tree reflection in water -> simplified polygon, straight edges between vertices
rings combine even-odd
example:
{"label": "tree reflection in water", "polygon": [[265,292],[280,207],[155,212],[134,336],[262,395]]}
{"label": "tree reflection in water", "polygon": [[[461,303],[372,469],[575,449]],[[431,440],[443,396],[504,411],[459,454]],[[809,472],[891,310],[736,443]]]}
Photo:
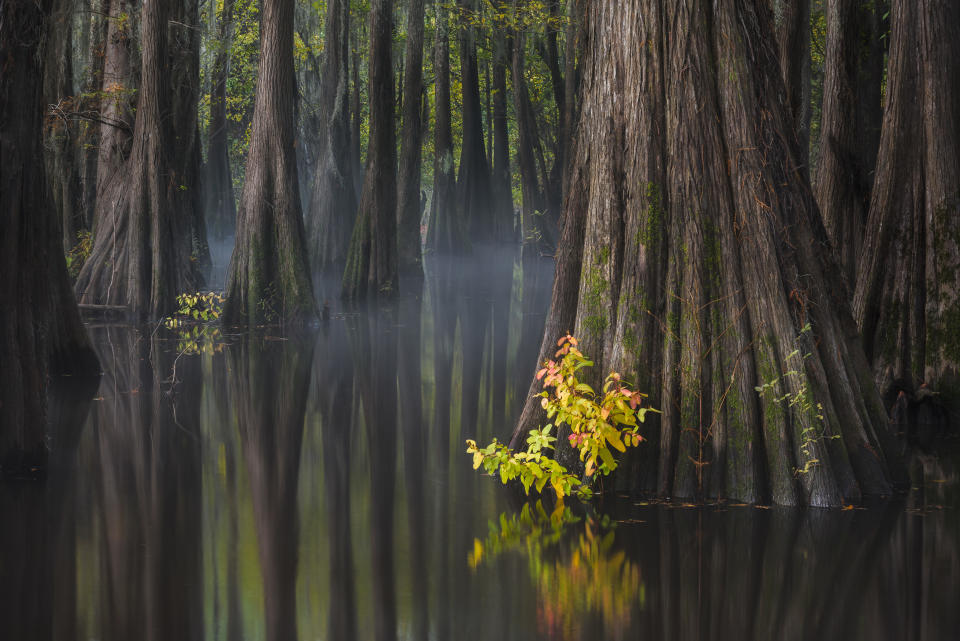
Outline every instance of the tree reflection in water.
{"label": "tree reflection in water", "polygon": [[[226,336],[224,353],[179,356],[176,338],[122,327],[94,327],[93,338],[105,371],[88,419],[82,403],[54,394],[51,475],[45,485],[0,484],[0,638],[22,641],[62,639],[361,640],[702,639],[954,640],[960,625],[960,500],[956,458],[917,455],[913,468],[917,490],[907,501],[863,510],[768,510],[732,505],[685,508],[609,496],[588,514],[572,504],[577,522],[530,529],[511,492],[472,470],[462,439],[508,435],[533,369],[521,353],[537,349],[551,266],[508,259],[510,270],[478,260],[455,263],[429,258],[424,289],[381,309],[333,310],[330,320],[297,336]],[[175,361],[178,383],[168,381]]]}

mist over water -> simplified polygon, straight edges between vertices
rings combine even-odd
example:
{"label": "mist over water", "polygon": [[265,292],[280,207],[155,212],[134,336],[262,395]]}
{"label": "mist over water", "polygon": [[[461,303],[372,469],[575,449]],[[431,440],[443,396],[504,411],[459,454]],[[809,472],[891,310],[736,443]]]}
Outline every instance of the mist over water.
{"label": "mist over water", "polygon": [[[50,479],[44,484],[0,484],[0,614],[6,639],[363,640],[694,639],[956,639],[960,626],[960,482],[954,457],[913,454],[914,490],[909,497],[865,510],[798,510],[730,505],[693,508],[613,495],[588,508],[571,504],[564,528],[551,525],[552,505],[527,507],[497,482],[472,470],[463,439],[508,439],[534,369],[552,283],[553,261],[521,261],[513,251],[479,252],[459,261],[427,259],[422,291],[406,291],[394,304],[347,310],[338,301],[335,282],[317,284],[331,308],[331,319],[299,334],[224,335],[205,355],[186,355],[177,336],[106,324],[89,328],[105,373],[93,401],[57,395]],[[211,245],[215,268],[225,254]]]}

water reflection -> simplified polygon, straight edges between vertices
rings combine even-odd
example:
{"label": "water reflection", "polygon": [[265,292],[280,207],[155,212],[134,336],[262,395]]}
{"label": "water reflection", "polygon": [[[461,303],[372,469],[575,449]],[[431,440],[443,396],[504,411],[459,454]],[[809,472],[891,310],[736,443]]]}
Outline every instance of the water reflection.
{"label": "water reflection", "polygon": [[245,461],[257,538],[263,589],[265,631],[268,641],[293,640],[297,638],[296,596],[297,552],[299,537],[297,500],[301,451],[312,358],[312,340],[299,337],[254,337],[241,337],[227,352],[229,385],[232,403],[236,411],[242,454]]}
{"label": "water reflection", "polygon": [[525,395],[549,291],[549,263],[525,265],[510,255],[454,265],[428,262],[424,290],[383,309],[334,310],[330,320],[303,336],[228,336],[221,354],[182,355],[175,337],[118,327],[94,328],[93,335],[105,372],[87,420],[82,402],[57,404],[52,473],[47,485],[1,485],[0,611],[6,639],[402,640],[621,639],[953,639],[960,628],[960,534],[957,467],[948,458],[919,455],[913,465],[919,488],[905,504],[851,511],[785,510],[733,506],[692,509],[610,498],[591,513],[576,513],[554,530],[548,506],[540,516],[496,483],[472,471],[462,439],[505,437]]}

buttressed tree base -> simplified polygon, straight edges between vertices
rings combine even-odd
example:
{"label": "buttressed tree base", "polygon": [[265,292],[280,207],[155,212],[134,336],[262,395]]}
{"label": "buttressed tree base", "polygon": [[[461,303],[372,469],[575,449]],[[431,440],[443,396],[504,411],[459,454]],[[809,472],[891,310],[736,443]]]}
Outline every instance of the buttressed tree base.
{"label": "buttressed tree base", "polygon": [[[906,477],[852,317],[845,287],[814,201],[807,172],[797,163],[801,148],[786,103],[771,15],[765,1],[711,3],[632,1],[589,4],[580,127],[573,156],[553,295],[540,360],[551,357],[558,337],[572,330],[601,371],[619,371],[664,412],[657,427],[651,420],[639,457],[619,470],[621,487],[673,497],[720,497],[751,502],[837,506],[861,501],[865,495],[889,495]],[[543,422],[536,399],[528,400],[513,443]]]}

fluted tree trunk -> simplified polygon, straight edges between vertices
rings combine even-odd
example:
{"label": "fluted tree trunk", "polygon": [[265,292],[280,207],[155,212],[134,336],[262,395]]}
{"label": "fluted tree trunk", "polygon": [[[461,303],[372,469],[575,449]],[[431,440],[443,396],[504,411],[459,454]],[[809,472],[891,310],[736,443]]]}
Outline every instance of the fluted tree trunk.
{"label": "fluted tree trunk", "polygon": [[421,119],[423,91],[424,0],[411,0],[408,7],[407,19],[407,38],[405,56],[401,142],[397,202],[398,232],[397,237],[399,270],[406,276],[422,279],[423,273],[421,261],[420,238],[421,203],[420,189],[421,183],[421,157],[423,123]]}
{"label": "fluted tree trunk", "polygon": [[349,3],[344,0],[331,0],[327,7],[325,52],[321,80],[319,145],[316,171],[307,215],[308,245],[313,266],[322,271],[344,268],[352,225],[356,215],[357,203],[354,182],[354,160],[351,153],[350,92]]}
{"label": "fluted tree trunk", "polygon": [[462,136],[461,153],[457,176],[456,197],[461,219],[469,231],[471,242],[491,241],[496,235],[491,196],[490,168],[485,154],[480,94],[476,27],[469,17],[477,8],[476,0],[456,0],[463,17],[459,30],[461,72]]}
{"label": "fluted tree trunk", "polygon": [[[169,120],[175,116],[168,65],[168,23],[171,7],[168,3],[146,3],[142,11],[142,65],[134,131],[130,155],[121,169],[101,177],[103,188],[99,190],[93,248],[77,279],[76,292],[81,303],[124,306],[136,318],[158,318],[170,312],[179,293],[196,290],[202,279],[191,258],[193,254],[193,210],[182,205],[179,179],[183,178]],[[102,155],[100,173],[105,169]]]}
{"label": "fluted tree trunk", "polygon": [[0,475],[36,474],[44,468],[47,458],[47,391],[49,378],[62,375],[91,376],[99,371],[70,288],[61,243],[61,228],[50,198],[42,147],[43,92],[42,55],[52,2],[48,0],[37,2],[7,2],[0,5],[0,60],[5,61],[0,76],[0,224],[0,274],[0,382]]}
{"label": "fluted tree trunk", "polygon": [[[582,107],[553,297],[539,358],[552,358],[558,336],[572,330],[595,363],[593,382],[610,370],[618,371],[650,395],[650,403],[664,412],[659,421],[645,423],[640,469],[620,482],[629,488],[680,497],[727,497],[741,500],[825,506],[858,501],[865,495],[889,494],[904,475],[841,282],[805,173],[799,169],[801,154],[786,101],[767,0],[707,4],[691,0],[672,3],[632,0],[615,5],[595,3],[588,7]],[[531,395],[513,438],[514,446],[541,420],[539,406]]]}
{"label": "fluted tree trunk", "polygon": [[212,70],[212,87],[210,101],[210,117],[206,167],[205,206],[210,228],[215,238],[223,240],[235,228],[236,210],[229,157],[226,93],[232,37],[234,0],[225,0],[219,16],[217,47]]}
{"label": "fluted tree trunk", "polygon": [[838,256],[850,292],[856,286],[856,269],[865,230],[876,152],[875,144],[871,154],[869,141],[879,138],[879,123],[871,114],[879,114],[881,82],[874,72],[878,37],[879,8],[857,0],[829,0],[826,4],[826,22],[827,26],[823,99],[819,155],[815,187],[816,195],[828,234]]}
{"label": "fluted tree trunk", "polygon": [[793,130],[800,142],[801,160],[805,169],[809,155],[811,104],[811,77],[810,26],[811,5],[809,0],[768,0],[772,9],[776,31],[781,73],[784,80],[786,103],[793,125]]}
{"label": "fluted tree trunk", "polygon": [[366,166],[358,213],[352,234],[343,281],[343,297],[356,300],[368,294],[389,294],[396,291],[397,275],[396,236],[397,230],[396,209],[397,183],[392,50],[393,0],[375,0],[371,3],[370,20],[370,51],[369,66],[370,130]]}
{"label": "fluted tree trunk", "polygon": [[960,108],[960,68],[954,63],[960,55],[960,10],[952,3],[935,0],[908,2],[892,2],[891,35],[883,129],[863,248],[859,262],[854,307],[877,382],[890,405],[901,390],[912,397],[925,383],[955,410],[960,404],[960,227],[960,127],[956,121]]}
{"label": "fluted tree trunk", "polygon": [[315,318],[316,309],[307,257],[304,226],[300,205],[296,153],[294,148],[296,99],[293,52],[294,0],[264,0],[260,36],[260,56],[251,139],[243,191],[238,212],[236,242],[229,269],[223,318],[226,323],[255,325],[264,321],[280,320],[290,322]]}

